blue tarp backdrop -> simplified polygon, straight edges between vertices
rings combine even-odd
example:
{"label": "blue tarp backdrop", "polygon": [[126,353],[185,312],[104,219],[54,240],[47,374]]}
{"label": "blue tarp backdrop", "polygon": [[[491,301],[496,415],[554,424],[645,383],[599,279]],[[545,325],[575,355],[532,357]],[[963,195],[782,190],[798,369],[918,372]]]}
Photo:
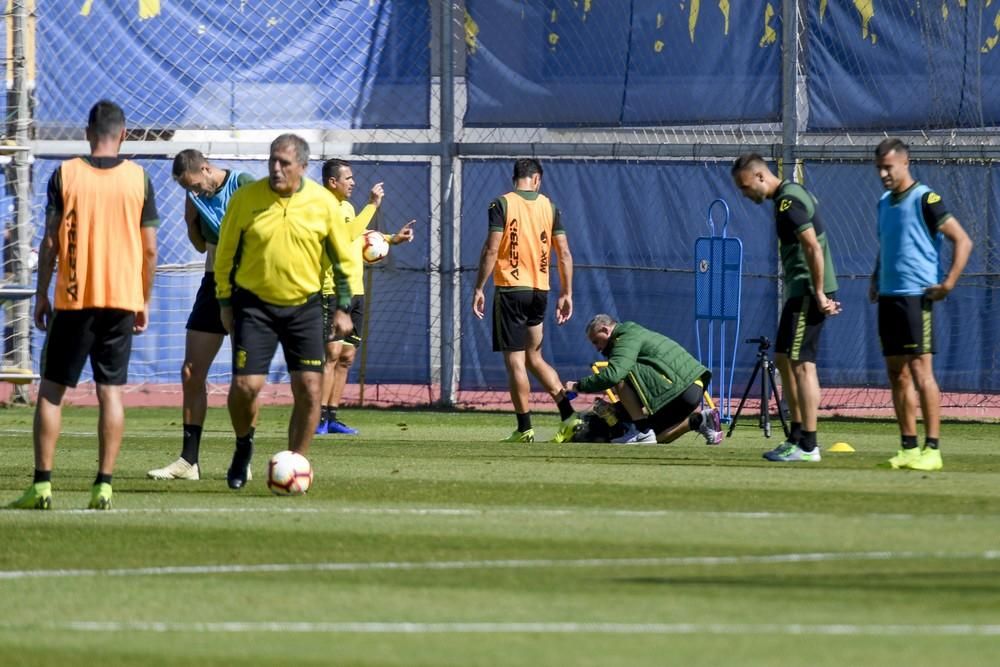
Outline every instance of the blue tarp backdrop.
{"label": "blue tarp backdrop", "polygon": [[84,13],[77,2],[39,2],[37,123],[41,126],[78,126],[95,100],[104,97],[122,102],[132,126],[164,128],[244,128],[293,127],[349,128],[388,125],[395,127],[424,127],[428,124],[430,12],[427,2],[319,2],[315,3],[259,2],[161,3],[160,14],[137,22],[135,1],[97,2]]}
{"label": "blue tarp backdrop", "polygon": [[[652,0],[594,4],[565,0],[539,3],[487,0],[469,0],[468,58],[469,96],[466,124],[512,126],[626,126],[699,124],[732,121],[746,123],[778,120],[781,100],[781,3],[680,3],[668,5]],[[945,3],[876,3],[807,2],[807,41],[803,50],[809,106],[808,129],[824,130],[991,126],[1000,122],[1000,20],[981,3],[962,3],[949,12]]]}
{"label": "blue tarp backdrop", "polygon": [[947,12],[947,3],[885,2],[867,6],[861,16],[855,3],[837,2],[809,3],[807,76],[810,111],[809,129],[884,129],[942,127],[980,127],[1000,124],[1000,54],[996,37],[1000,32],[1000,13],[995,20],[983,2],[960,3],[966,9]]}
{"label": "blue tarp backdrop", "polygon": [[762,10],[756,3],[725,3],[725,12],[710,6],[693,15],[698,3],[665,6],[652,0],[612,3],[587,3],[565,0],[539,3],[487,0],[468,0],[467,9],[471,22],[468,57],[469,101],[465,122],[469,125],[561,125],[576,124],[609,126],[734,121],[753,122],[777,119],[780,101],[780,17]]}
{"label": "blue tarp backdrop", "polygon": [[[162,2],[154,16],[139,18],[134,0],[111,0],[91,3],[38,3],[36,123],[40,126],[74,127],[99,96],[123,101],[134,124],[154,128],[381,127],[429,127],[432,13],[428,2],[396,0],[305,3],[269,0],[251,3]],[[779,120],[781,93],[781,3],[662,3],[657,0],[633,0],[616,2],[468,0],[466,21],[467,125],[632,126],[730,122],[751,123]],[[802,51],[809,104],[808,129],[987,127],[1000,122],[1000,27],[990,3],[873,3],[805,2],[806,36]]]}

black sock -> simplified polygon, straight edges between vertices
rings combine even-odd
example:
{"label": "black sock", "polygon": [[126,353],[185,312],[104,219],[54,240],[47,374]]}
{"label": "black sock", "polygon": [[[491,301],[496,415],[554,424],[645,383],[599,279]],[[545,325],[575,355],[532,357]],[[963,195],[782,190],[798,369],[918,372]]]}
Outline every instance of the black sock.
{"label": "black sock", "polygon": [[905,435],[901,437],[901,445],[903,449],[912,449],[918,446],[917,436],[915,435],[909,436]]}
{"label": "black sock", "polygon": [[246,436],[236,438],[236,448],[239,453],[248,453],[252,452],[254,439],[254,430],[252,427],[250,431]]}
{"label": "black sock", "polygon": [[561,419],[565,420],[573,416],[575,412],[569,399],[564,394],[562,399],[557,401],[557,405],[559,410]]}
{"label": "black sock", "polygon": [[691,414],[688,418],[688,423],[690,431],[698,431],[702,425],[704,418],[701,412],[698,411]]}
{"label": "black sock", "polygon": [[327,416],[326,418],[328,422],[336,421],[337,417],[338,406],[326,405]]}
{"label": "black sock", "polygon": [[792,421],[790,425],[790,432],[788,438],[788,442],[798,443],[801,439],[803,434],[801,422]]}
{"label": "black sock", "polygon": [[517,429],[520,433],[528,430],[532,428],[531,415],[530,411],[525,413],[516,413],[517,423]]}
{"label": "black sock", "polygon": [[648,418],[642,418],[644,419],[635,420],[634,422],[636,429],[640,432],[645,432],[650,430],[650,423]]}
{"label": "black sock", "polygon": [[94,485],[102,484],[103,483],[107,484],[111,484],[112,478],[112,474],[99,473],[96,476],[95,480]]}
{"label": "black sock", "polygon": [[34,474],[33,483],[51,482],[51,478],[52,470],[41,470],[35,469]]}
{"label": "black sock", "polygon": [[804,431],[803,429],[801,438],[798,442],[799,446],[803,451],[810,452],[816,449],[817,445],[817,431]]}
{"label": "black sock", "polygon": [[925,440],[925,446],[932,449],[939,449],[939,438],[933,438],[927,437]]}
{"label": "black sock", "polygon": [[198,463],[200,443],[203,427],[199,425],[185,424],[183,427],[183,442],[181,456],[184,460],[193,465]]}

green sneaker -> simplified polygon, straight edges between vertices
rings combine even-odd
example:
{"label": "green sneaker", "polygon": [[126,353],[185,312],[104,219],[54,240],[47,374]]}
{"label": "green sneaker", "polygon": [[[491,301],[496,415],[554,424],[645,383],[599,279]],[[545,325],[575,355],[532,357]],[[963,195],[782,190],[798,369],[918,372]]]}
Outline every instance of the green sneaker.
{"label": "green sneaker", "polygon": [[943,469],[943,463],[940,450],[935,448],[925,447],[921,452],[920,456],[914,460],[907,463],[905,467],[912,470],[929,471],[938,471]]}
{"label": "green sneaker", "polygon": [[574,414],[562,421],[560,426],[551,442],[556,443],[562,443],[571,442],[575,432],[583,423],[582,419]]}
{"label": "green sneaker", "polygon": [[914,447],[912,448],[906,448],[898,450],[897,454],[891,458],[883,465],[892,469],[908,468],[909,464],[919,459],[922,453],[920,447]]}
{"label": "green sneaker", "polygon": [[784,453],[797,446],[797,442],[794,442],[786,440],[777,445],[774,449],[768,451],[763,454],[763,458],[769,459],[768,454],[777,455]]}
{"label": "green sneaker", "polygon": [[763,458],[776,462],[820,462],[822,458],[819,446],[808,452],[802,449],[799,445],[785,442],[777,448],[763,454]]}
{"label": "green sneaker", "polygon": [[533,443],[535,439],[535,434],[533,429],[529,429],[522,431],[514,430],[510,436],[500,441],[502,442],[513,443]]}
{"label": "green sneaker", "polygon": [[112,507],[112,488],[110,484],[103,483],[93,485],[88,509],[99,510],[110,510]]}
{"label": "green sneaker", "polygon": [[51,489],[51,482],[39,482],[31,485],[20,498],[7,505],[7,509],[27,509],[50,510],[52,498]]}

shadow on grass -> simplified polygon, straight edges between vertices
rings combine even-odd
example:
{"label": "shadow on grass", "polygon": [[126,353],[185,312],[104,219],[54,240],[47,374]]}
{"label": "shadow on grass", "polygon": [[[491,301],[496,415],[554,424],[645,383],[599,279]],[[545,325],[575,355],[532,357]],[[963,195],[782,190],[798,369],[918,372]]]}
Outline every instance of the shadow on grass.
{"label": "shadow on grass", "polygon": [[[1000,571],[984,572],[961,571],[942,565],[940,570],[927,568],[894,572],[878,570],[864,572],[808,574],[803,571],[792,575],[785,573],[778,575],[764,573],[756,577],[741,576],[726,577],[693,575],[689,577],[640,577],[611,579],[615,583],[651,586],[669,586],[690,587],[715,586],[729,588],[764,589],[770,590],[789,589],[851,590],[856,591],[959,593],[963,595],[984,595],[992,597],[1000,593]],[[813,564],[800,563],[811,567]]]}

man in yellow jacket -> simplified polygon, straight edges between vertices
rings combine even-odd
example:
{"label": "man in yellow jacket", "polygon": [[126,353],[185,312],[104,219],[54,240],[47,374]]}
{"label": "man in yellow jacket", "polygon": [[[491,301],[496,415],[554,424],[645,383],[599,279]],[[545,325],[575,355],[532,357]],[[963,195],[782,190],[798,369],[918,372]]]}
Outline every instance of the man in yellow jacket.
{"label": "man in yellow jacket", "polygon": [[342,336],[350,331],[350,283],[342,265],[351,249],[338,201],[320,185],[304,176],[309,154],[308,142],[294,134],[282,134],[271,143],[267,178],[245,186],[233,195],[223,221],[215,261],[216,294],[221,310],[221,320],[231,336],[233,367],[228,406],[236,437],[236,447],[226,480],[230,488],[241,489],[251,477],[250,467],[253,451],[253,423],[257,397],[264,384],[277,346],[280,342],[290,374],[294,405],[289,427],[289,449],[306,455],[319,419],[324,351],[322,341],[321,276],[330,265],[339,300],[333,316],[334,329]]}
{"label": "man in yellow jacket", "polygon": [[[338,200],[352,246],[350,257],[342,264],[349,277],[352,295],[349,313],[353,326],[347,337],[334,334],[329,314],[334,311],[338,295],[334,288],[331,270],[326,273],[323,286],[324,336],[326,354],[322,394],[323,403],[317,434],[333,434],[354,435],[359,432],[342,422],[337,414],[350,369],[362,340],[361,333],[365,306],[364,283],[363,237],[384,197],[384,188],[381,182],[375,184],[370,191],[368,203],[357,215],[349,199],[355,185],[352,167],[349,162],[341,159],[330,159],[323,164],[323,185]],[[414,220],[410,220],[395,234],[384,234],[386,241],[392,245],[413,241]]]}

